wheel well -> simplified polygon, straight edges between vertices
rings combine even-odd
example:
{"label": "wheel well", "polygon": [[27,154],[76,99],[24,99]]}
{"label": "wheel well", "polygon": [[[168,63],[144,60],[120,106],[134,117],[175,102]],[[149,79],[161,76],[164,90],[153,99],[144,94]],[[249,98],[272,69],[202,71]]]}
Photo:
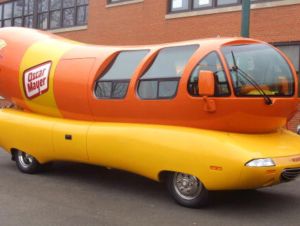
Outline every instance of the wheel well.
{"label": "wheel well", "polygon": [[164,183],[167,179],[167,177],[173,173],[175,172],[169,171],[161,171],[158,176],[160,182]]}
{"label": "wheel well", "polygon": [[11,152],[12,160],[15,161],[16,155],[16,154],[19,150],[15,148],[11,148],[10,150]]}

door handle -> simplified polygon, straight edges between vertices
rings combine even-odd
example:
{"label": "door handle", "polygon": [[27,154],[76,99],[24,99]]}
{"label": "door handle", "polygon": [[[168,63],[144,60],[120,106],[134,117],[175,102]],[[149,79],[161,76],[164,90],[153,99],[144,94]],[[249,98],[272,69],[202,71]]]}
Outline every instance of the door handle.
{"label": "door handle", "polygon": [[70,134],[66,134],[65,136],[65,140],[72,140],[72,135]]}

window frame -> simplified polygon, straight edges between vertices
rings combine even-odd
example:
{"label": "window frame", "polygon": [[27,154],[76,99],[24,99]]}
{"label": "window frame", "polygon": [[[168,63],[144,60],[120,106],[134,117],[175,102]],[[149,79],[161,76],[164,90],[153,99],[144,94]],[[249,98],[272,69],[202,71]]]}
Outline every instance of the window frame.
{"label": "window frame", "polygon": [[[121,79],[119,80],[96,80],[94,84],[94,97],[98,100],[118,100],[125,99],[128,93],[128,91],[131,79]],[[110,96],[108,97],[100,97],[96,95],[96,90],[98,86],[98,82],[99,83],[103,82],[102,83],[106,82],[110,82],[111,83],[111,87]],[[114,88],[113,90],[113,88],[115,83],[127,83],[127,86],[126,91],[124,96],[118,97],[113,97]]]}
{"label": "window frame", "polygon": [[0,6],[1,10],[0,8],[0,27],[2,27],[2,22],[3,18],[2,20],[3,8],[4,8],[2,3]]}
{"label": "window frame", "polygon": [[[282,52],[284,52],[278,47],[283,46],[299,46],[300,49],[300,46],[300,41],[293,41],[291,42],[279,42],[269,43],[272,45],[277,48]],[[295,69],[298,80],[298,85],[297,83],[298,89],[298,97],[300,97],[300,50],[299,51],[299,65],[298,72],[296,68]],[[292,61],[291,63],[293,64]]]}
{"label": "window frame", "polygon": [[[5,21],[11,21],[10,26],[15,26],[15,19],[21,19],[21,27],[30,27],[42,30],[52,30],[68,28],[83,26],[88,24],[88,11],[90,2],[87,0],[87,2],[82,2],[78,0],[74,0],[74,5],[69,7],[63,7],[63,0],[60,0],[60,7],[57,9],[51,9],[51,0],[48,0],[47,7],[48,5],[48,9],[40,12],[38,7],[41,2],[37,0],[33,0],[33,11],[30,13],[29,8],[30,0],[26,3],[27,0],[22,0],[22,12],[20,16],[15,16],[15,5],[19,0],[8,0],[10,1],[1,2],[0,4],[1,8],[0,27],[4,27]],[[63,12],[68,9],[73,9],[74,13],[73,14],[73,20],[72,18],[73,23],[72,25],[64,26],[63,19]],[[58,10],[60,14],[59,22],[59,26],[55,27],[51,27],[51,15]],[[13,4],[12,5],[12,10],[11,17],[4,19],[4,5],[9,3]],[[47,19],[47,23],[45,27],[46,28],[40,27],[40,16],[44,15]],[[78,17],[78,12],[79,8],[83,8],[84,12],[84,20],[80,21]],[[25,12],[25,8],[27,8],[27,12]]]}
{"label": "window frame", "polygon": [[[272,48],[279,54],[286,63],[289,69],[293,79],[293,82],[294,86],[292,94],[283,96],[269,95],[267,95],[271,98],[290,98],[294,96],[296,92],[296,89],[297,85],[295,82],[293,71],[290,65],[286,59],[287,58],[283,57],[282,53],[280,52],[276,49],[272,47],[270,48]],[[234,96],[238,98],[249,98],[264,97],[260,94],[261,95],[238,95],[233,80],[233,78],[229,69],[230,69],[227,59],[221,48],[222,55],[223,54],[226,65],[229,71],[229,75],[231,79],[231,83],[233,91]],[[268,46],[268,44],[260,43],[249,43],[245,44],[241,44],[244,45],[262,44]],[[300,90],[298,90],[299,94],[300,96]],[[226,47],[227,46],[223,46],[222,48]],[[300,84],[300,81],[297,83]],[[230,46],[234,46],[236,45],[232,45]],[[299,66],[300,68],[300,65]]]}
{"label": "window frame", "polygon": [[[110,61],[108,65],[100,74],[95,81],[94,84],[93,90],[94,96],[97,100],[108,100],[125,99],[128,93],[129,86],[132,79],[133,73],[129,79],[107,79],[101,80],[110,69],[112,68],[116,61],[119,55],[123,52],[140,52],[145,51],[146,53],[141,59],[136,66],[135,70],[134,68],[134,72],[135,72],[144,59],[147,57],[150,52],[150,49],[135,49],[131,50],[124,50],[116,52],[114,58]],[[99,85],[97,84],[102,82],[111,82],[112,88],[109,97],[100,97],[96,95],[96,90],[98,86]],[[128,83],[127,88],[124,96],[120,97],[113,97],[113,84],[116,83]]]}
{"label": "window frame", "polygon": [[188,0],[188,9],[185,9],[173,11],[172,8],[172,1],[174,0],[168,0],[168,7],[167,7],[168,9],[168,13],[179,13],[192,11],[193,7],[193,0]]}
{"label": "window frame", "polygon": [[[13,24],[13,20],[14,6],[14,2],[10,1],[6,1],[8,2],[4,2],[0,5],[2,5],[2,13],[1,17],[2,16],[0,20],[2,21],[0,22],[2,22],[0,27],[6,27],[5,25],[5,21],[10,21],[8,20],[12,21],[10,23],[11,25],[10,26],[14,25]],[[11,16],[7,18],[4,17],[5,7],[6,4],[10,4],[10,2],[12,6],[11,7]]]}
{"label": "window frame", "polygon": [[[36,19],[34,14],[35,8],[35,0],[32,0],[33,4],[32,12],[29,11],[29,1],[31,0],[28,0],[27,4],[27,8],[28,12],[25,12],[25,1],[27,0],[24,0],[23,15],[22,21],[23,23],[23,27],[24,27],[34,28],[34,23],[37,21],[35,21]],[[28,26],[25,23],[26,18],[28,18],[28,21],[31,16],[32,18],[32,27]]]}
{"label": "window frame", "polygon": [[[174,99],[177,95],[183,73],[179,76],[165,77],[143,78],[144,74],[145,75],[155,62],[161,51],[165,49],[172,48],[190,46],[197,46],[197,48],[195,50],[187,60],[186,64],[184,65],[184,69],[185,69],[189,61],[194,54],[199,50],[200,46],[200,45],[196,43],[194,44],[189,44],[176,46],[172,46],[164,47],[158,50],[155,55],[152,61],[143,72],[138,79],[137,82],[138,83],[136,91],[138,97],[143,100],[157,100],[170,99]],[[156,98],[143,98],[140,94],[140,84],[144,81],[157,81],[157,93]],[[159,83],[162,81],[177,81],[177,85],[174,95],[166,97],[160,97],[159,94]]]}
{"label": "window frame", "polygon": [[[89,12],[88,11],[89,1],[88,4],[76,4],[75,11],[75,23],[76,25],[74,26],[79,26],[86,25],[88,22],[88,16]],[[84,9],[84,14],[86,21],[86,23],[78,23],[78,9],[81,8],[82,6],[85,10]]]}
{"label": "window frame", "polygon": [[[212,9],[220,8],[224,8],[229,7],[242,5],[242,0],[236,0],[239,2],[229,4],[219,5],[218,2],[220,0],[212,0],[212,6],[203,7],[199,8],[194,7],[194,0],[188,0],[188,5],[189,5],[188,9],[182,10],[173,11],[172,8],[172,1],[174,0],[167,0],[167,14],[173,14],[186,12],[197,11]],[[250,4],[256,4],[268,2],[281,1],[279,0],[254,0],[250,2],[252,3]]]}
{"label": "window frame", "polygon": [[[24,19],[23,17],[24,13],[24,9],[25,1],[23,0],[15,0],[17,1],[13,1],[12,14],[12,25],[15,26],[15,20],[17,19],[21,19],[21,25],[22,27],[24,23]],[[21,11],[21,15],[17,16],[15,16],[15,3],[16,5],[18,1],[22,1],[23,6]]]}
{"label": "window frame", "polygon": [[[285,46],[299,46],[300,49],[300,41],[296,41],[294,42],[281,42],[269,43],[272,45],[277,48],[282,52],[284,52],[278,47]],[[299,67],[298,71],[296,70],[297,73],[299,73],[299,77],[300,75],[300,50],[299,53]]]}
{"label": "window frame", "polygon": [[[138,82],[137,91],[138,97],[142,100],[165,100],[174,99],[177,95],[180,83],[181,77],[171,77],[167,78],[157,78],[139,79]],[[145,98],[141,97],[140,92],[139,93],[140,89],[139,88],[142,82],[143,82],[147,81],[153,81],[157,82],[157,87],[156,98]],[[177,85],[176,90],[175,89],[174,95],[166,97],[160,97],[159,92],[159,86],[160,82],[166,82],[168,81],[177,81]]]}
{"label": "window frame", "polygon": [[106,0],[107,4],[108,5],[112,5],[121,3],[125,2],[129,2],[134,1],[136,0],[120,0],[114,1],[110,0]]}
{"label": "window frame", "polygon": [[[230,85],[230,81],[228,75],[226,71],[225,65],[222,61],[221,54],[216,50],[212,50],[200,59],[194,67],[190,75],[189,76],[187,86],[187,91],[189,95],[190,96],[196,98],[203,98],[203,96],[197,95],[192,95],[189,90],[189,87],[190,81],[194,71],[201,62],[207,57],[211,54],[214,53],[216,54],[219,61],[220,62],[223,69],[224,74],[227,82],[228,92],[226,95],[214,95],[210,97],[215,98],[219,98],[230,97],[232,94],[231,86]],[[199,86],[198,89],[199,91]]]}

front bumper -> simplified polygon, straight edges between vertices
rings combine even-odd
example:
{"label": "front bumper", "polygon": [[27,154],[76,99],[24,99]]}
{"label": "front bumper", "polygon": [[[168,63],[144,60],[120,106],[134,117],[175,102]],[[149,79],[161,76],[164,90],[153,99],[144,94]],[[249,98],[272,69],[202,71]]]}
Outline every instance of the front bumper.
{"label": "front bumper", "polygon": [[293,180],[297,178],[300,174],[300,168],[287,168],[286,170],[285,168],[281,174],[281,181],[286,182],[292,181]]}
{"label": "front bumper", "polygon": [[241,189],[253,189],[270,186],[284,182],[292,181],[297,178],[300,174],[300,155],[295,155],[297,156],[292,156],[272,158],[276,165],[271,167],[250,167],[244,166],[244,167],[241,173],[240,182]]}

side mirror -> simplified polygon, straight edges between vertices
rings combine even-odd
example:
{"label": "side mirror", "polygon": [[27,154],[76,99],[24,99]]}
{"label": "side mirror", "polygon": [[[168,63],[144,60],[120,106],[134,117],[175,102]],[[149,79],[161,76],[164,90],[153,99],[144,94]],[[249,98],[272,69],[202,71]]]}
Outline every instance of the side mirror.
{"label": "side mirror", "polygon": [[201,71],[201,69],[198,75],[198,83],[199,95],[202,96],[213,96],[215,92],[215,80],[214,73],[211,71]]}

